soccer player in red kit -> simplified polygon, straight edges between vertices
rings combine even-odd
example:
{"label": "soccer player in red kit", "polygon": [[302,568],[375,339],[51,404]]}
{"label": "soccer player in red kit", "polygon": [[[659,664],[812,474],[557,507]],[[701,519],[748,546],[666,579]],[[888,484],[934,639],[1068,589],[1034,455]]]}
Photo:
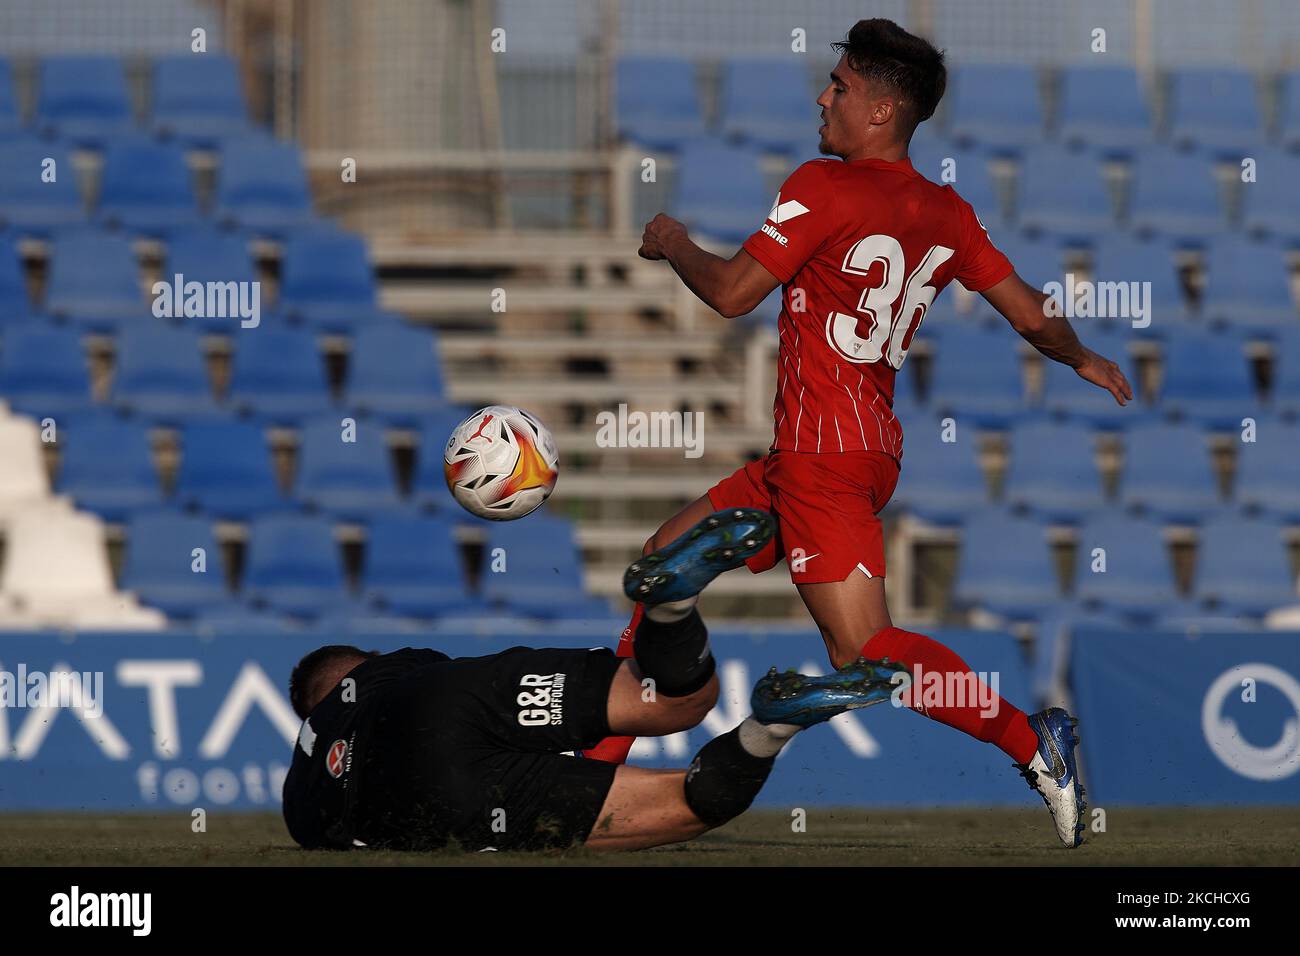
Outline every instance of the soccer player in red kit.
{"label": "soccer player in red kit", "polygon": [[[903,453],[902,425],[892,412],[895,378],[927,309],[953,279],[985,298],[1022,337],[1048,358],[1070,365],[1085,380],[1111,392],[1121,406],[1133,396],[1118,365],[1083,346],[1061,312],[1044,308],[1047,297],[1024,282],[991,241],[971,206],[950,186],[939,186],[919,175],[908,160],[908,144],[917,125],[932,115],[947,85],[942,52],[886,19],[861,20],[835,48],[842,54],[817,102],[822,110],[820,153],[830,157],[801,164],[782,185],[767,219],[730,260],[708,253],[691,241],[682,223],[660,214],[645,227],[641,257],[666,260],[697,297],[726,317],[750,313],[778,285],[783,286],[774,439],[768,455],[739,469],[664,524],[646,544],[646,555],[659,551],[707,514],[733,506],[759,507],[777,516],[779,536],[747,564],[758,573],[783,558],[836,666],[862,656],[901,662],[911,671],[968,674],[970,669],[955,653],[927,636],[894,627],[886,605],[884,548],[879,513],[894,492]],[[923,706],[918,696],[914,710],[1003,749],[1047,803],[1062,842],[1075,847],[1082,839],[1084,802],[1074,758],[1074,721],[1058,707],[1030,716],[1003,700],[990,717],[975,706]],[[631,741],[610,739],[589,756],[622,760]]]}

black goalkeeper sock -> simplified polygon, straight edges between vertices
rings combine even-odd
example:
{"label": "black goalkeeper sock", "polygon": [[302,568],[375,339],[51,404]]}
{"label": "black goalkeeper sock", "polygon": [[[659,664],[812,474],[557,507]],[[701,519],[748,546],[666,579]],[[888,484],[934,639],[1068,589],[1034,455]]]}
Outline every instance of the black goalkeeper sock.
{"label": "black goalkeeper sock", "polygon": [[766,781],[775,762],[775,754],[767,757],[754,756],[742,746],[739,726],[731,731],[713,739],[698,752],[687,773],[684,787],[686,802],[694,814],[710,827],[720,826],[748,809]]}
{"label": "black goalkeeper sock", "polygon": [[637,629],[634,647],[635,658],[643,676],[654,680],[656,692],[668,697],[684,697],[696,692],[705,686],[715,671],[715,662],[708,645],[707,630],[698,612],[693,609],[688,615],[680,620],[669,622],[656,621],[647,616],[643,617]]}

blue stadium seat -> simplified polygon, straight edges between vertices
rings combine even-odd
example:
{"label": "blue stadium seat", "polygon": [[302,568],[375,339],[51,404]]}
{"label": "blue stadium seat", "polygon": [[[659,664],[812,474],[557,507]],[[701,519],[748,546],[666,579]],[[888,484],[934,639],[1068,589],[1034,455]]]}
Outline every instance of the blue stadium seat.
{"label": "blue stadium seat", "polygon": [[202,608],[195,613],[192,623],[193,632],[207,639],[219,639],[227,635],[243,637],[253,634],[301,636],[305,633],[320,633],[326,626],[326,622],[318,620],[305,621],[267,610],[255,610],[239,603],[227,602]]}
{"label": "blue stadium seat", "polygon": [[1276,338],[1276,346],[1271,398],[1277,410],[1289,416],[1300,416],[1300,329],[1294,328],[1280,331]]}
{"label": "blue stadium seat", "polygon": [[294,146],[264,139],[244,137],[224,141],[217,179],[214,214],[219,221],[235,223],[253,231],[277,236],[314,222],[306,175],[298,149]]}
{"label": "blue stadium seat", "polygon": [[983,508],[970,515],[963,524],[961,548],[954,586],[954,600],[964,608],[978,607],[1003,616],[1014,618],[1033,617],[1058,601],[1060,590],[1043,523],[1033,518],[1014,516],[1001,509]]}
{"label": "blue stadium seat", "polygon": [[118,335],[112,393],[114,403],[119,407],[157,422],[179,424],[190,418],[215,414],[217,410],[213,401],[200,338],[197,332],[169,326],[157,321],[147,321],[128,327]]}
{"label": "blue stadium seat", "polygon": [[1277,238],[1293,246],[1300,245],[1300,191],[1294,187],[1300,180],[1300,156],[1278,149],[1269,148],[1258,152],[1255,182],[1241,184],[1242,224],[1245,230],[1252,233]]}
{"label": "blue stadium seat", "polygon": [[1056,603],[1037,618],[1034,636],[1034,655],[1032,673],[1035,705],[1039,707],[1062,706],[1068,703],[1071,648],[1075,633],[1082,629],[1099,629],[1110,630],[1125,629],[1123,619],[1117,615],[1094,609],[1087,609],[1079,602],[1071,598]]}
{"label": "blue stadium seat", "polygon": [[195,509],[221,519],[244,521],[257,514],[288,508],[289,500],[279,492],[273,468],[271,454],[261,425],[248,421],[212,419],[185,423],[181,435],[181,458],[176,481],[175,498],[180,507]]}
{"label": "blue stadium seat", "polygon": [[[48,236],[53,229],[85,222],[86,212],[79,188],[77,176],[68,151],[59,144],[23,137],[0,142],[0,168],[6,171],[0,178],[0,223],[14,232]],[[47,175],[54,175],[53,181],[44,181]],[[46,166],[46,159],[54,161],[52,166]]]}
{"label": "blue stadium seat", "polygon": [[83,410],[91,401],[91,384],[85,353],[78,333],[68,328],[34,324],[22,326],[12,326],[5,331],[3,349],[0,353],[0,394],[18,411],[40,418]]}
{"label": "blue stadium seat", "polygon": [[1074,521],[1105,505],[1100,473],[1096,464],[1095,437],[1087,427],[1077,424],[1036,420],[1019,423],[1010,432],[1010,463],[1006,474],[1003,495],[1009,505],[1028,508],[1050,521]]}
{"label": "blue stadium seat", "polygon": [[371,420],[358,421],[350,430],[354,441],[344,441],[341,418],[329,417],[307,423],[302,430],[298,460],[297,497],[310,508],[326,511],[345,517],[360,517],[379,510],[400,506],[392,471],[391,456],[380,424]]}
{"label": "blue stadium seat", "polygon": [[1235,235],[1224,235],[1212,239],[1205,255],[1206,275],[1201,311],[1208,321],[1228,323],[1234,329],[1267,331],[1295,327],[1297,320],[1297,310],[1291,295],[1288,264],[1281,250],[1274,246]]}
{"label": "blue stadium seat", "polygon": [[1181,147],[1199,147],[1211,151],[1221,158],[1237,159],[1260,143],[1265,135],[1253,75],[1243,70],[1210,68],[1183,69],[1172,74],[1168,115],[1169,135],[1172,142]]}
{"label": "blue stadium seat", "polygon": [[905,427],[903,458],[904,464],[892,502],[894,507],[918,516],[924,520],[941,524],[960,523],[966,516],[987,506],[988,496],[985,478],[979,464],[977,436],[973,429],[958,426],[955,442],[944,442],[938,420],[917,414],[905,419],[896,402],[896,411]]}
{"label": "blue stadium seat", "polygon": [[1278,117],[1279,135],[1282,147],[1292,150],[1300,149],[1300,71],[1294,71],[1283,76],[1280,99],[1278,106]]}
{"label": "blue stadium seat", "polygon": [[1243,516],[1235,511],[1222,511],[1212,517],[1199,530],[1194,595],[1216,610],[1259,616],[1274,608],[1298,602],[1296,579],[1291,570],[1280,521],[1271,518]]}
{"label": "blue stadium seat", "polygon": [[1140,412],[1137,406],[1137,378],[1130,350],[1131,333],[1122,326],[1099,323],[1095,320],[1075,320],[1076,330],[1085,346],[1117,363],[1134,388],[1135,399],[1127,405],[1121,407],[1109,392],[1081,378],[1072,367],[1052,360],[1043,359],[1043,404],[1047,411],[1099,428],[1114,429],[1133,422]]}
{"label": "blue stadium seat", "polygon": [[1210,428],[1237,430],[1244,416],[1258,414],[1260,406],[1240,337],[1232,334],[1187,331],[1166,342],[1163,364],[1164,372],[1159,403],[1164,410]]}
{"label": "blue stadium seat", "polygon": [[357,606],[347,590],[339,546],[335,541],[330,523],[320,516],[275,514],[256,518],[250,525],[247,555],[247,569],[242,588],[249,605],[255,608],[267,608],[302,617],[315,617]]}
{"label": "blue stadium seat", "polygon": [[107,56],[64,56],[45,59],[41,62],[37,108],[38,123],[45,131],[54,133],[62,139],[97,149],[108,139],[129,133],[132,127],[132,109],[122,62],[116,58]]}
{"label": "blue stadium seat", "polygon": [[106,412],[76,416],[59,431],[61,462],[57,491],[73,498],[77,507],[90,510],[110,521],[120,521],[135,510],[160,505],[161,491],[152,460],[152,447],[147,426],[138,421],[123,419]]}
{"label": "blue stadium seat", "polygon": [[955,326],[944,331],[932,363],[929,405],[940,413],[954,414],[966,424],[973,423],[980,427],[1002,427],[1022,413],[1025,403],[1022,362],[1018,350],[1018,339],[1007,330]]}
{"label": "blue stadium seat", "polygon": [[418,617],[429,617],[451,612],[471,610],[480,604],[469,596],[454,524],[441,518],[406,513],[378,516],[368,523],[363,576],[363,600],[387,612]]}
{"label": "blue stadium seat", "polygon": [[[209,519],[162,509],[134,514],[128,523],[125,561],[121,586],[136,593],[144,604],[160,609],[169,616],[189,617],[229,601],[223,567],[222,554]],[[194,549],[203,549],[203,571],[196,570]]]}
{"label": "blue stadium seat", "polygon": [[0,234],[0,328],[28,318],[32,311],[22,262],[17,244],[8,235]]}
{"label": "blue stadium seat", "polygon": [[167,237],[175,230],[196,224],[200,219],[190,171],[183,152],[178,146],[133,137],[114,141],[106,145],[100,195],[99,218],[107,224],[155,237]]}
{"label": "blue stadium seat", "polygon": [[447,488],[444,470],[444,449],[454,429],[467,418],[474,409],[454,406],[443,406],[428,413],[422,422],[413,485],[413,495],[417,504],[425,508],[444,508],[455,503]]}
{"label": "blue stadium seat", "polygon": [[772,201],[760,167],[758,153],[748,148],[729,145],[717,140],[702,140],[686,142],[680,151],[675,193],[672,204],[673,215],[681,220],[693,231],[701,231],[721,241],[741,243],[762,225]]}
{"label": "blue stadium seat", "polygon": [[1108,236],[1098,246],[1094,258],[1093,279],[1098,283],[1123,283],[1131,289],[1133,283],[1149,283],[1149,325],[1132,329],[1137,335],[1157,337],[1180,334],[1187,329],[1190,313],[1180,277],[1170,248],[1165,242],[1145,241],[1122,235]]}
{"label": "blue stadium seat", "polygon": [[977,151],[957,149],[953,144],[932,138],[923,139],[918,143],[915,138],[909,148],[909,158],[917,172],[938,185],[951,185],[959,195],[974,208],[980,220],[988,229],[996,231],[1005,227],[1007,220],[992,176],[988,167],[987,157]]}
{"label": "blue stadium seat", "polygon": [[695,64],[681,58],[665,57],[623,57],[617,64],[615,77],[617,122],[620,135],[652,149],[675,150],[684,142],[705,133],[696,83]]}
{"label": "blue stadium seat", "polygon": [[1136,71],[1130,67],[1068,66],[1061,71],[1056,134],[1065,145],[1087,147],[1107,156],[1128,156],[1153,141],[1152,115],[1147,101],[1140,88]]}
{"label": "blue stadium seat", "polygon": [[21,128],[21,118],[15,93],[11,67],[7,59],[0,57],[0,136],[10,136]]}
{"label": "blue stadium seat", "polygon": [[246,330],[237,338],[228,401],[237,411],[254,414],[264,420],[295,425],[305,418],[326,411],[332,404],[324,363],[312,332],[302,329],[277,326],[264,322],[259,328]]}
{"label": "blue stadium seat", "polygon": [[1033,239],[1012,235],[991,237],[995,246],[1007,256],[1016,272],[1026,283],[1041,291],[1050,283],[1058,283],[1064,288],[1066,282],[1063,249],[1058,239],[1054,237],[1040,237]]}
{"label": "blue stadium seat", "polygon": [[1027,145],[1041,139],[1043,132],[1043,114],[1037,72],[1033,67],[1018,65],[972,64],[954,71],[952,99],[949,108],[949,133],[957,142],[975,144],[998,153],[1016,153]]}
{"label": "blue stadium seat", "polygon": [[300,316],[313,325],[349,330],[356,324],[374,318],[378,311],[376,304],[376,281],[365,240],[357,235],[334,230],[312,230],[296,234],[286,241],[282,261],[278,307],[289,316]]}
{"label": "blue stadium seat", "polygon": [[536,512],[521,520],[488,524],[484,560],[490,565],[495,549],[503,549],[506,571],[485,570],[480,577],[483,600],[518,613],[544,618],[572,616],[608,615],[608,603],[585,593],[582,577],[582,558],[571,523],[542,512]]}
{"label": "blue stadium seat", "polygon": [[1218,494],[1204,432],[1192,425],[1147,422],[1125,432],[1125,459],[1120,488],[1120,499],[1126,507],[1138,507],[1167,520],[1197,522],[1218,503]]}
{"label": "blue stadium seat", "polygon": [[1142,150],[1136,157],[1130,191],[1129,218],[1131,228],[1142,234],[1154,233],[1166,235],[1187,244],[1201,244],[1206,236],[1226,226],[1219,198],[1217,184],[1209,162],[1199,155],[1179,153],[1161,145]]}
{"label": "blue stadium seat", "polygon": [[[1085,609],[1101,609],[1127,615],[1153,616],[1179,603],[1172,565],[1160,526],[1152,520],[1106,511],[1089,519],[1080,530],[1074,565],[1074,595]],[[1093,569],[1101,567],[1104,556],[1104,571]]]}
{"label": "blue stadium seat", "polygon": [[1019,222],[1026,231],[1049,233],[1068,241],[1089,242],[1099,234],[1112,231],[1115,225],[1110,198],[1097,160],[1053,144],[1045,144],[1026,149],[1019,179]]}
{"label": "blue stadium seat", "polygon": [[[185,283],[239,283],[250,289],[258,279],[246,238],[237,233],[203,227],[179,231],[167,243],[164,279],[173,283],[175,274],[183,275]],[[205,314],[202,318],[194,319],[179,317],[184,322],[196,322],[201,331],[208,333],[240,334],[241,318],[236,315],[221,316]]]}
{"label": "blue stadium seat", "polygon": [[1255,440],[1251,442],[1242,441],[1237,447],[1237,462],[1234,495],[1235,500],[1244,507],[1261,510],[1291,522],[1300,521],[1300,424],[1285,422],[1273,415],[1256,416]]}
{"label": "blue stadium seat", "polygon": [[225,54],[208,53],[201,55],[191,54],[160,58],[154,63],[152,107],[154,128],[157,132],[180,139],[187,144],[209,148],[226,138],[248,132],[249,123],[236,62]]}
{"label": "blue stadium seat", "polygon": [[123,237],[90,229],[80,229],[59,235],[52,248],[44,310],[54,315],[90,326],[111,328],[120,322],[150,318],[149,305],[142,293],[139,264],[130,243]]}
{"label": "blue stadium seat", "polygon": [[817,146],[818,110],[804,57],[796,55],[782,58],[740,59],[728,61],[724,68],[723,91],[720,123],[723,134],[762,149],[799,155]]}
{"label": "blue stadium seat", "polygon": [[416,428],[421,418],[444,401],[441,363],[437,349],[437,335],[428,330],[395,323],[384,322],[360,328],[353,340],[349,364],[347,403],[349,407],[362,412],[382,415],[390,424]]}

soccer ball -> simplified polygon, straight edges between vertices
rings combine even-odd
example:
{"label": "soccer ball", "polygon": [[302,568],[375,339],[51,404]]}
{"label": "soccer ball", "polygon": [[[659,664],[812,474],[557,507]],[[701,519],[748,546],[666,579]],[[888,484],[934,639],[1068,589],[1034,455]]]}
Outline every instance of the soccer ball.
{"label": "soccer ball", "polygon": [[470,513],[486,519],[502,521],[522,518],[537,508],[550,496],[558,477],[558,454],[552,434],[540,421],[528,412],[513,406],[494,405],[477,410],[454,429],[445,447],[444,467],[447,484],[454,498]]}

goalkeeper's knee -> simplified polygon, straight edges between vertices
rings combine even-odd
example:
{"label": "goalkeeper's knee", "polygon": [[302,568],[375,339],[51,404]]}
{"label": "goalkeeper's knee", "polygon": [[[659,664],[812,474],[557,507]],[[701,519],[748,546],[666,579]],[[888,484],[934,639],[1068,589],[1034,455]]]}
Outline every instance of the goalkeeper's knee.
{"label": "goalkeeper's knee", "polygon": [[684,785],[686,803],[697,817],[711,828],[720,826],[747,810],[766,782],[775,761],[775,756],[761,757],[753,755],[742,746],[739,728],[713,739],[698,752],[687,773]]}

